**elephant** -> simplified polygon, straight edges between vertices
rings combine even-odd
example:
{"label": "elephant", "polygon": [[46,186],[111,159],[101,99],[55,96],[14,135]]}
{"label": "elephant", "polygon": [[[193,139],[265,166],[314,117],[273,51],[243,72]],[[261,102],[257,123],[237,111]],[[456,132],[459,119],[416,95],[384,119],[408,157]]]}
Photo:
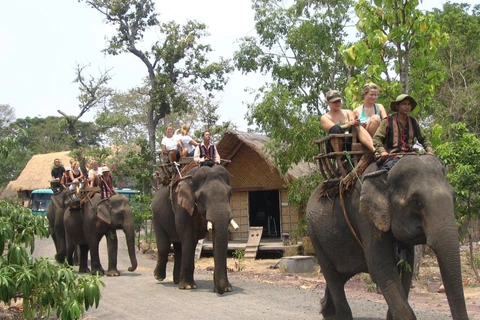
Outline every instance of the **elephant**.
{"label": "elephant", "polygon": [[154,277],[159,281],[163,281],[166,276],[166,265],[171,244],[173,243],[174,255],[173,282],[177,284],[179,289],[193,289],[197,288],[194,278],[194,262],[195,250],[198,240],[204,238],[207,234],[207,225],[212,224],[213,245],[214,251],[214,292],[221,294],[232,291],[232,287],[228,279],[227,272],[228,227],[232,220],[230,174],[223,166],[217,165],[212,167],[204,166],[194,168],[175,185],[172,190],[167,186],[157,190],[152,201],[152,221],[156,237],[158,256],[156,267],[154,271]]}
{"label": "elephant", "polygon": [[64,214],[66,209],[72,204],[72,200],[68,194],[69,192],[66,188],[60,192],[52,195],[51,200],[47,207],[46,211],[49,222],[50,229],[50,233],[54,242],[56,250],[55,258],[57,262],[61,263],[65,263],[66,251],[65,233],[64,222]]}
{"label": "elephant", "polygon": [[[67,262],[71,265],[73,252],[76,245],[80,245],[80,263],[79,272],[86,272],[106,274],[100,262],[99,251],[99,244],[103,236],[106,236],[108,251],[108,265],[107,276],[117,276],[121,275],[117,268],[118,238],[117,240],[116,230],[121,228],[125,232],[128,252],[130,257],[131,265],[127,270],[131,272],[137,269],[137,262],[135,250],[135,238],[132,211],[128,198],[122,195],[114,195],[109,198],[104,199],[97,193],[88,201],[80,207],[76,209],[67,209],[64,215],[64,221],[66,238],[67,258]],[[90,249],[91,261],[91,272],[87,267],[88,253]]]}
{"label": "elephant", "polygon": [[455,320],[468,319],[462,283],[459,247],[459,239],[454,212],[454,190],[445,178],[445,167],[439,159],[432,155],[403,155],[390,171],[378,170],[375,163],[369,165],[363,176],[363,181],[357,180],[351,189],[333,198],[322,196],[322,186],[317,187],[309,198],[306,209],[308,231],[320,266],[326,281],[325,295],[321,300],[321,313],[325,319],[352,319],[352,313],[345,296],[344,285],[350,278],[359,273],[369,273],[373,282],[379,287],[388,305],[387,319],[417,319],[407,300],[412,281],[412,271],[405,265],[414,266],[414,245],[427,244],[436,254],[452,316]]}

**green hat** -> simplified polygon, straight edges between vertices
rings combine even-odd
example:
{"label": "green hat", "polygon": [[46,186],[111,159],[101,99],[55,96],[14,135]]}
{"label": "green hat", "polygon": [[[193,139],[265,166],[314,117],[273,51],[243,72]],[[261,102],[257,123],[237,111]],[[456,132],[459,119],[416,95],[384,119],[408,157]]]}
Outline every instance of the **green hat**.
{"label": "green hat", "polygon": [[393,112],[397,112],[398,110],[398,106],[400,102],[406,99],[409,99],[412,105],[412,107],[411,111],[413,111],[415,108],[417,104],[416,100],[412,97],[406,94],[402,94],[398,96],[397,96],[396,100],[392,102],[391,101],[390,107]]}

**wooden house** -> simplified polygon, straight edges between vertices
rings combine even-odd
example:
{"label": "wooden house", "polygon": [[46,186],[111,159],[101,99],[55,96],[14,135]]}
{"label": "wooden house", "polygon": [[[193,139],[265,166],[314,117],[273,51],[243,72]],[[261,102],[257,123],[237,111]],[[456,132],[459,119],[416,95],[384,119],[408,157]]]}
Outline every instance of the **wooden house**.
{"label": "wooden house", "polygon": [[303,163],[296,165],[289,169],[286,175],[282,176],[270,157],[263,150],[264,144],[270,140],[264,135],[235,131],[228,131],[216,145],[221,158],[232,161],[224,165],[231,175],[232,197],[231,201],[234,221],[240,226],[239,230],[231,231],[231,240],[247,240],[250,226],[258,226],[263,227],[262,239],[281,239],[282,234],[291,234],[297,227],[297,222],[301,217],[301,213],[298,208],[289,204],[286,184],[303,175],[307,175],[317,169],[315,163]]}

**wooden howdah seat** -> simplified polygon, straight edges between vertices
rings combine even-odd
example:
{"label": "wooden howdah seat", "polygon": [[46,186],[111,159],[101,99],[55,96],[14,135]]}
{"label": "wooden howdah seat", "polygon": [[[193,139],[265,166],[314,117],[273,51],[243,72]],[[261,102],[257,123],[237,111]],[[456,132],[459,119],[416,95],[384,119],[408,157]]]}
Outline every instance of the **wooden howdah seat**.
{"label": "wooden howdah seat", "polygon": [[[313,158],[317,160],[321,174],[326,180],[339,178],[339,172],[343,178],[344,178],[353,167],[357,165],[362,155],[373,153],[360,143],[357,137],[357,131],[354,125],[351,133],[341,134],[331,134],[326,137],[319,140],[315,140],[314,143],[318,145],[319,154]],[[346,152],[346,143],[344,143],[346,137],[351,137],[351,150]],[[338,151],[327,152],[327,147],[329,140],[332,146],[332,149]],[[343,149],[341,146],[343,141]]]}
{"label": "wooden howdah seat", "polygon": [[194,163],[194,157],[181,157],[178,162],[175,162],[179,165],[177,166],[173,163],[169,162],[167,157],[160,151],[157,153],[159,157],[159,161],[157,164],[158,171],[157,169],[154,173],[154,175],[161,184],[165,185],[169,185],[173,181],[173,177],[179,176],[183,168]]}

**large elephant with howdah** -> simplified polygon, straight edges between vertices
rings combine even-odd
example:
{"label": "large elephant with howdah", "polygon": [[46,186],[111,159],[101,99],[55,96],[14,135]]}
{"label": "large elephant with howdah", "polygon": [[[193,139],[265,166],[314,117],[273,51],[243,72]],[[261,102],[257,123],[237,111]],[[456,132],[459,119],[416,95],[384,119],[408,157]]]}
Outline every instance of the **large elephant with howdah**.
{"label": "large elephant with howdah", "polygon": [[[404,155],[388,173],[377,170],[376,164],[371,164],[364,174],[363,182],[359,181],[348,191],[341,196],[329,197],[322,196],[322,185],[312,193],[307,205],[307,220],[308,230],[323,274],[327,282],[325,294],[321,301],[321,312],[325,319],[352,319],[352,313],[345,296],[344,285],[353,276],[362,272],[368,272],[381,291],[389,306],[387,319],[416,319],[412,309],[408,302],[408,296],[412,281],[412,272],[406,268],[406,263],[413,267],[414,259],[414,245],[426,244],[433,249],[437,257],[453,320],[468,319],[463,291],[459,249],[459,239],[454,212],[454,190],[446,180],[444,166],[434,155]],[[344,208],[342,211],[342,197]]]}
{"label": "large elephant with howdah", "polygon": [[66,255],[66,243],[65,239],[64,216],[65,211],[72,203],[72,198],[68,195],[70,191],[68,189],[64,189],[64,190],[58,193],[52,195],[51,200],[47,207],[46,211],[49,222],[50,229],[50,233],[54,242],[56,250],[55,259],[60,263],[64,263]]}
{"label": "large elephant with howdah", "polygon": [[87,264],[87,251],[90,250],[91,262],[91,273],[94,274],[98,273],[103,274],[105,273],[100,261],[99,252],[99,244],[104,235],[106,237],[108,252],[108,265],[107,276],[117,276],[121,275],[117,268],[118,239],[116,233],[116,229],[122,229],[125,234],[128,251],[131,263],[127,271],[134,271],[137,267],[137,262],[135,250],[135,236],[132,211],[128,198],[122,195],[113,195],[111,198],[101,199],[100,194],[97,193],[78,209],[67,209],[64,216],[64,221],[66,236],[67,259],[68,263],[72,264],[72,256],[76,245],[80,245],[80,263],[79,272],[89,272]]}
{"label": "large elephant with howdah", "polygon": [[227,272],[228,227],[232,217],[230,202],[231,196],[230,175],[226,169],[222,166],[207,167],[194,167],[172,190],[168,186],[157,190],[152,201],[153,223],[158,249],[158,259],[154,274],[155,278],[162,282],[166,276],[166,267],[170,246],[173,242],[174,250],[174,262],[173,277],[174,283],[179,285],[179,289],[193,289],[197,287],[194,278],[194,260],[195,250],[198,240],[204,238],[207,234],[207,221],[214,225],[212,230],[214,254],[214,291],[220,294],[232,291],[232,286],[228,280]]}

